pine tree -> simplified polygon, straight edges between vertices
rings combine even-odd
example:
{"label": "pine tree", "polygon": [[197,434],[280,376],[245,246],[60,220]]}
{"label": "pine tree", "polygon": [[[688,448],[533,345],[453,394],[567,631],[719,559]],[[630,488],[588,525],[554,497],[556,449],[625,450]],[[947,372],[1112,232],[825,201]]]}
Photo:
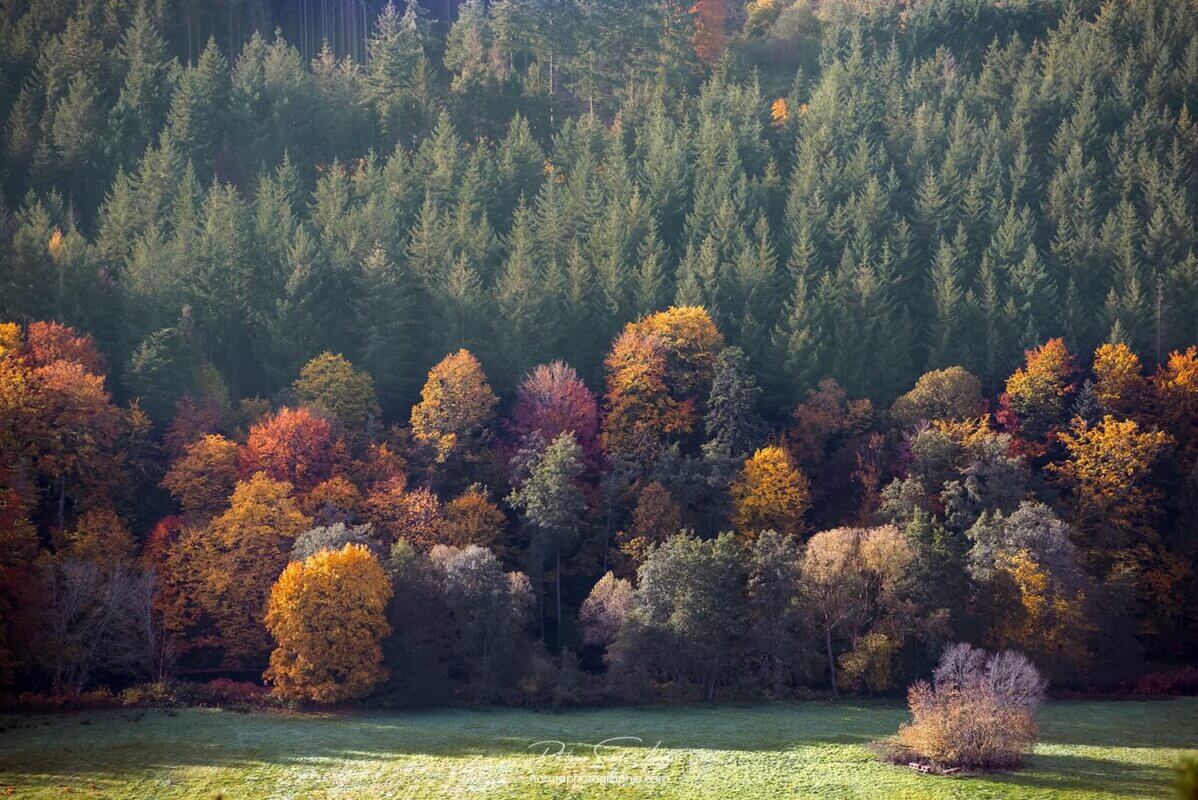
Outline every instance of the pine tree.
{"label": "pine tree", "polygon": [[168,124],[174,141],[185,158],[190,160],[205,175],[209,175],[216,155],[225,146],[228,129],[226,125],[230,109],[231,80],[229,64],[214,40],[210,39],[196,65],[182,72],[172,98],[168,119]]}
{"label": "pine tree", "polygon": [[637,265],[633,306],[638,315],[646,315],[662,309],[665,303],[667,288],[664,259],[665,255],[662,243],[658,235],[656,223],[650,220],[649,228],[637,251]]}
{"label": "pine tree", "polygon": [[387,256],[382,247],[377,244],[362,264],[359,280],[360,290],[355,308],[356,317],[360,322],[361,338],[357,361],[373,377],[384,409],[393,409],[413,394],[418,375],[413,360],[416,351],[413,345],[413,317],[416,312],[411,299],[407,276]]}
{"label": "pine tree", "polygon": [[679,266],[676,280],[677,288],[674,300],[675,305],[684,306],[701,306],[708,309],[713,316],[722,320],[722,310],[718,307],[721,294],[719,285],[721,272],[716,241],[709,235],[697,250],[690,245]]}
{"label": "pine tree", "polygon": [[501,278],[496,287],[496,300],[502,321],[500,328],[505,344],[504,349],[508,362],[507,376],[512,380],[543,358],[542,342],[547,320],[544,315],[542,275],[534,261],[530,211],[521,204],[516,210],[512,230],[507,243],[508,255]]}
{"label": "pine tree", "polygon": [[958,237],[953,243],[941,240],[933,268],[933,287],[935,307],[935,316],[930,340],[929,367],[940,368],[969,363],[967,329],[968,316],[965,294],[961,283],[959,260],[961,254],[958,248],[964,229],[960,227]]}
{"label": "pine tree", "polygon": [[728,347],[721,351],[715,362],[711,393],[707,401],[707,411],[704,419],[705,441],[702,447],[703,457],[710,471],[710,479],[713,486],[726,487],[745,460],[760,443],[766,428],[756,408],[761,390],[749,369],[745,353],[738,347]]}
{"label": "pine tree", "polygon": [[140,2],[117,50],[117,59],[124,71],[123,84],[116,102],[110,113],[109,122],[118,163],[129,165],[142,153],[161,127],[168,107],[171,88],[165,44],[144,2]]}

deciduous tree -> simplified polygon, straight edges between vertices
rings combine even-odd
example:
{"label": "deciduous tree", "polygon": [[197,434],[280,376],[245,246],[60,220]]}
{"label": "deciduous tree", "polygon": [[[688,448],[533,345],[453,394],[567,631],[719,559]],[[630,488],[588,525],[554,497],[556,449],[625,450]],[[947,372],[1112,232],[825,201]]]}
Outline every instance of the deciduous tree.
{"label": "deciduous tree", "polygon": [[903,534],[894,525],[869,529],[840,528],[818,533],[809,540],[804,555],[802,571],[802,593],[813,611],[824,638],[830,681],[834,694],[838,692],[833,637],[848,636],[851,640],[861,633],[872,609],[882,610],[892,607],[912,554]]}
{"label": "deciduous tree", "polygon": [[1088,545],[1102,549],[1127,547],[1150,525],[1157,508],[1158,491],[1148,479],[1153,463],[1170,443],[1170,437],[1164,432],[1143,429],[1133,420],[1121,421],[1108,415],[1094,427],[1079,419],[1071,431],[1059,436],[1068,454],[1067,460],[1049,465],[1049,469],[1061,476],[1074,490],[1075,518],[1079,527],[1089,535]]}
{"label": "deciduous tree", "polygon": [[261,620],[270,588],[288,562],[295,537],[312,526],[311,520],[300,512],[292,495],[290,485],[258,472],[235,488],[228,510],[213,520],[202,547],[203,590],[200,601],[214,621],[227,665],[245,666],[262,663],[271,647]]}
{"label": "deciduous tree", "polygon": [[357,369],[342,356],[326,352],[307,362],[293,386],[296,397],[304,406],[327,416],[338,425],[338,429],[349,442],[361,445],[370,437],[381,413],[373,381],[369,374]]}
{"label": "deciduous tree", "polygon": [[561,587],[562,553],[578,536],[584,505],[584,497],[578,482],[583,470],[582,451],[571,433],[563,433],[551,442],[534,462],[527,478],[509,497],[508,502],[523,513],[526,520],[535,530],[533,548],[545,554],[552,553],[555,561],[555,582],[556,618],[560,630],[563,618],[561,608]]}
{"label": "deciduous tree", "polygon": [[469,351],[463,349],[447,356],[431,369],[421,394],[421,401],[413,407],[411,414],[412,431],[417,440],[434,448],[438,461],[443,462],[453,456],[468,460],[479,457],[482,448],[486,445],[498,400],[491,388],[479,362]]}
{"label": "deciduous tree", "polygon": [[500,540],[508,520],[501,509],[489,500],[483,486],[474,485],[446,504],[436,526],[438,543],[460,548],[472,545],[494,549]]}
{"label": "deciduous tree", "polygon": [[550,442],[562,433],[571,432],[584,451],[593,454],[598,430],[598,410],[595,396],[582,382],[573,368],[560,361],[555,361],[549,364],[537,366],[523,381],[517,391],[516,403],[512,415],[513,432],[519,442],[534,433],[539,434],[544,442]]}
{"label": "deciduous tree", "polygon": [[1074,390],[1071,380],[1074,373],[1073,359],[1061,338],[1050,340],[1042,346],[1025,351],[1025,363],[1006,382],[1005,391],[1000,401],[999,419],[1032,443],[1040,442],[1065,423],[1066,415],[1066,399]]}
{"label": "deciduous tree", "polygon": [[306,559],[289,564],[271,588],[264,621],[276,643],[265,675],[280,696],[328,704],[363,697],[388,676],[383,664],[381,641],[392,632],[384,614],[393,590],[378,560],[363,545],[347,544],[340,550],[321,550]]}
{"label": "deciduous tree", "polygon": [[238,478],[239,463],[238,446],[221,435],[205,435],[188,445],[182,455],[172,463],[161,483],[177,500],[184,515],[196,520],[205,520],[225,509]]}
{"label": "deciduous tree", "polygon": [[274,480],[287,482],[300,491],[306,491],[329,477],[338,456],[330,423],[305,408],[282,408],[276,413],[260,421],[251,428],[240,456],[241,476],[247,477],[261,471]]}
{"label": "deciduous tree", "polygon": [[776,446],[769,446],[758,450],[746,460],[740,474],[729,490],[734,506],[734,522],[740,536],[750,539],[767,530],[773,530],[784,535],[802,533],[804,529],[803,517],[810,506],[810,489],[806,476],[794,466],[786,449]]}

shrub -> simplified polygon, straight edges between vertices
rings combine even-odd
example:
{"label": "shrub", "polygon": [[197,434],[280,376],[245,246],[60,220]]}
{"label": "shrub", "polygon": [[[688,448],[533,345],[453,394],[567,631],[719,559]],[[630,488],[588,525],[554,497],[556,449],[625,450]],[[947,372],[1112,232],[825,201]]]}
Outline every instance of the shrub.
{"label": "shrub", "polygon": [[1137,695],[1154,696],[1198,695],[1198,667],[1187,666],[1170,670],[1151,673],[1144,675],[1137,680],[1132,688],[1132,693]]}
{"label": "shrub", "polygon": [[108,689],[102,688],[97,690],[74,693],[63,692],[59,693],[22,692],[17,699],[14,709],[29,712],[53,712],[71,710],[97,710],[114,708],[121,705]]}
{"label": "shrub", "polygon": [[119,694],[119,701],[123,706],[141,708],[166,708],[184,705],[184,701],[177,693],[174,686],[165,682],[155,682],[128,687]]}
{"label": "shrub", "polygon": [[884,759],[897,763],[915,762],[939,771],[963,769],[999,769],[1017,766],[1039,737],[1034,714],[1043,698],[1045,685],[1035,667],[1020,653],[1006,652],[990,655],[967,644],[957,644],[946,650],[934,674],[934,683],[918,682],[909,688],[908,699],[912,721],[901,726],[897,735],[877,744],[876,749]]}
{"label": "shrub", "polygon": [[1179,800],[1198,800],[1198,757],[1192,756],[1185,756],[1180,760],[1175,769],[1174,788],[1175,797]]}
{"label": "shrub", "polygon": [[256,708],[278,708],[284,704],[265,686],[260,684],[223,678],[217,678],[207,683],[187,684],[179,684],[176,688],[176,692],[186,705],[200,707],[214,707],[235,710],[246,710]]}

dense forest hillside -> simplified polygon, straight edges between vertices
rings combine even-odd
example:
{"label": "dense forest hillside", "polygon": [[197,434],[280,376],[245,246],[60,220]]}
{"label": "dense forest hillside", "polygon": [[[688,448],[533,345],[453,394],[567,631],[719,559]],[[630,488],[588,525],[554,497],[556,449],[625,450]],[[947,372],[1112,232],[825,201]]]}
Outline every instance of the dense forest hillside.
{"label": "dense forest hillside", "polygon": [[[263,669],[281,692],[321,701],[382,691],[391,699],[578,695],[585,673],[638,698],[662,691],[784,693],[821,684],[884,692],[926,669],[947,641],[1022,649],[1058,682],[1111,682],[1196,653],[1198,524],[1198,6],[1187,0],[891,0],[508,0],[429,5],[331,1],[2,0],[0,10],[0,541],[0,679],[63,692],[184,669]],[[286,616],[288,607],[337,629],[352,616],[362,670],[312,689],[312,632]],[[342,585],[347,608],[323,607],[311,583]]]}

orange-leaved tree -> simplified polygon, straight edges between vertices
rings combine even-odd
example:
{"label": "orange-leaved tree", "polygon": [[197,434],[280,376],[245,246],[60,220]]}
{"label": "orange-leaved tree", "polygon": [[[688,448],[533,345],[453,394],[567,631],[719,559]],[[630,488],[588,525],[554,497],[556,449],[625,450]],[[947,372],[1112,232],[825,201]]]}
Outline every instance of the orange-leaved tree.
{"label": "orange-leaved tree", "polygon": [[260,663],[269,650],[269,642],[262,620],[265,602],[271,587],[287,563],[295,537],[311,526],[311,519],[301,512],[291,494],[291,486],[259,472],[236,486],[228,509],[213,520],[206,537],[203,559],[204,587],[201,602],[214,621],[224,650],[225,662],[230,665],[252,665]]}
{"label": "orange-leaved tree", "polygon": [[287,481],[299,491],[306,491],[329,477],[340,454],[334,442],[330,422],[305,408],[282,408],[275,414],[264,419],[251,428],[241,455],[241,475],[246,477],[260,471],[277,481]]}
{"label": "orange-leaved tree", "polygon": [[1159,412],[1163,423],[1178,442],[1182,463],[1191,470],[1198,462],[1198,347],[1192,346],[1183,351],[1171,352],[1167,362],[1153,377]]}
{"label": "orange-leaved tree", "polygon": [[172,463],[162,482],[162,486],[170,492],[178,502],[183,514],[191,520],[204,520],[225,509],[238,478],[239,464],[238,446],[221,435],[211,434],[203,436],[186,446],[182,455]]}
{"label": "orange-leaved tree", "polygon": [[1007,381],[1000,402],[999,418],[1009,430],[1016,431],[1031,443],[1041,442],[1062,425],[1066,418],[1066,399],[1074,389],[1071,381],[1074,371],[1073,360],[1062,338],[1048,340],[1043,346],[1025,351],[1025,366],[1017,369]]}
{"label": "orange-leaved tree", "polygon": [[30,322],[25,335],[25,358],[31,366],[44,366],[55,361],[66,361],[78,364],[91,373],[97,375],[105,375],[107,370],[105,360],[97,348],[93,338],[88,334],[80,334],[73,329],[53,321]]}
{"label": "orange-leaved tree", "polygon": [[715,64],[723,54],[727,41],[726,27],[729,14],[727,0],[696,0],[690,9],[694,24],[693,43],[696,54],[700,60],[708,64]]}
{"label": "orange-leaved tree", "polygon": [[271,589],[265,616],[265,624],[276,642],[265,677],[274,684],[274,691],[283,697],[327,704],[366,696],[388,674],[383,665],[382,640],[391,633],[384,611],[392,594],[391,584],[376,558],[362,545],[348,544],[340,551],[320,551],[303,561],[290,563]]}
{"label": "orange-leaved tree", "polygon": [[494,549],[502,535],[507,519],[502,510],[489,500],[483,487],[476,484],[469,487],[461,494],[446,504],[441,518],[436,524],[436,535],[437,543],[460,548],[475,545]]}
{"label": "orange-leaved tree", "polygon": [[690,401],[679,402],[672,397],[667,382],[667,348],[661,338],[641,333],[630,324],[615,342],[605,361],[607,372],[607,386],[601,442],[604,451],[647,466],[655,459],[668,436],[688,433],[693,429],[696,419],[694,403]]}
{"label": "orange-leaved tree", "polygon": [[652,481],[641,487],[632,515],[631,523],[626,530],[618,532],[616,538],[621,553],[628,562],[622,566],[621,573],[634,576],[652,546],[662,544],[667,538],[676,534],[683,528],[682,509],[660,481]]}
{"label": "orange-leaved tree", "polygon": [[1043,661],[1074,671],[1085,668],[1089,655],[1085,646],[1086,637],[1092,629],[1086,614],[1086,598],[1083,593],[1054,580],[1050,572],[1024,548],[1014,553],[1002,553],[998,560],[997,569],[1013,588],[1018,606],[1016,613],[1006,613],[992,634],[1003,647],[1039,655]]}
{"label": "orange-leaved tree", "polygon": [[403,478],[395,478],[378,486],[368,495],[366,503],[366,518],[387,541],[394,542],[403,539],[413,545],[426,550],[438,543],[438,528],[441,518],[441,504],[436,494],[425,488],[408,489]]}
{"label": "orange-leaved tree", "polygon": [[130,427],[130,418],[123,410],[113,404],[102,377],[88,371],[79,363],[58,360],[32,370],[33,400],[37,425],[32,433],[37,453],[35,463],[38,473],[49,486],[49,494],[57,499],[59,529],[65,525],[66,500],[71,498],[86,507],[105,503],[123,481],[127,454],[123,447]]}

